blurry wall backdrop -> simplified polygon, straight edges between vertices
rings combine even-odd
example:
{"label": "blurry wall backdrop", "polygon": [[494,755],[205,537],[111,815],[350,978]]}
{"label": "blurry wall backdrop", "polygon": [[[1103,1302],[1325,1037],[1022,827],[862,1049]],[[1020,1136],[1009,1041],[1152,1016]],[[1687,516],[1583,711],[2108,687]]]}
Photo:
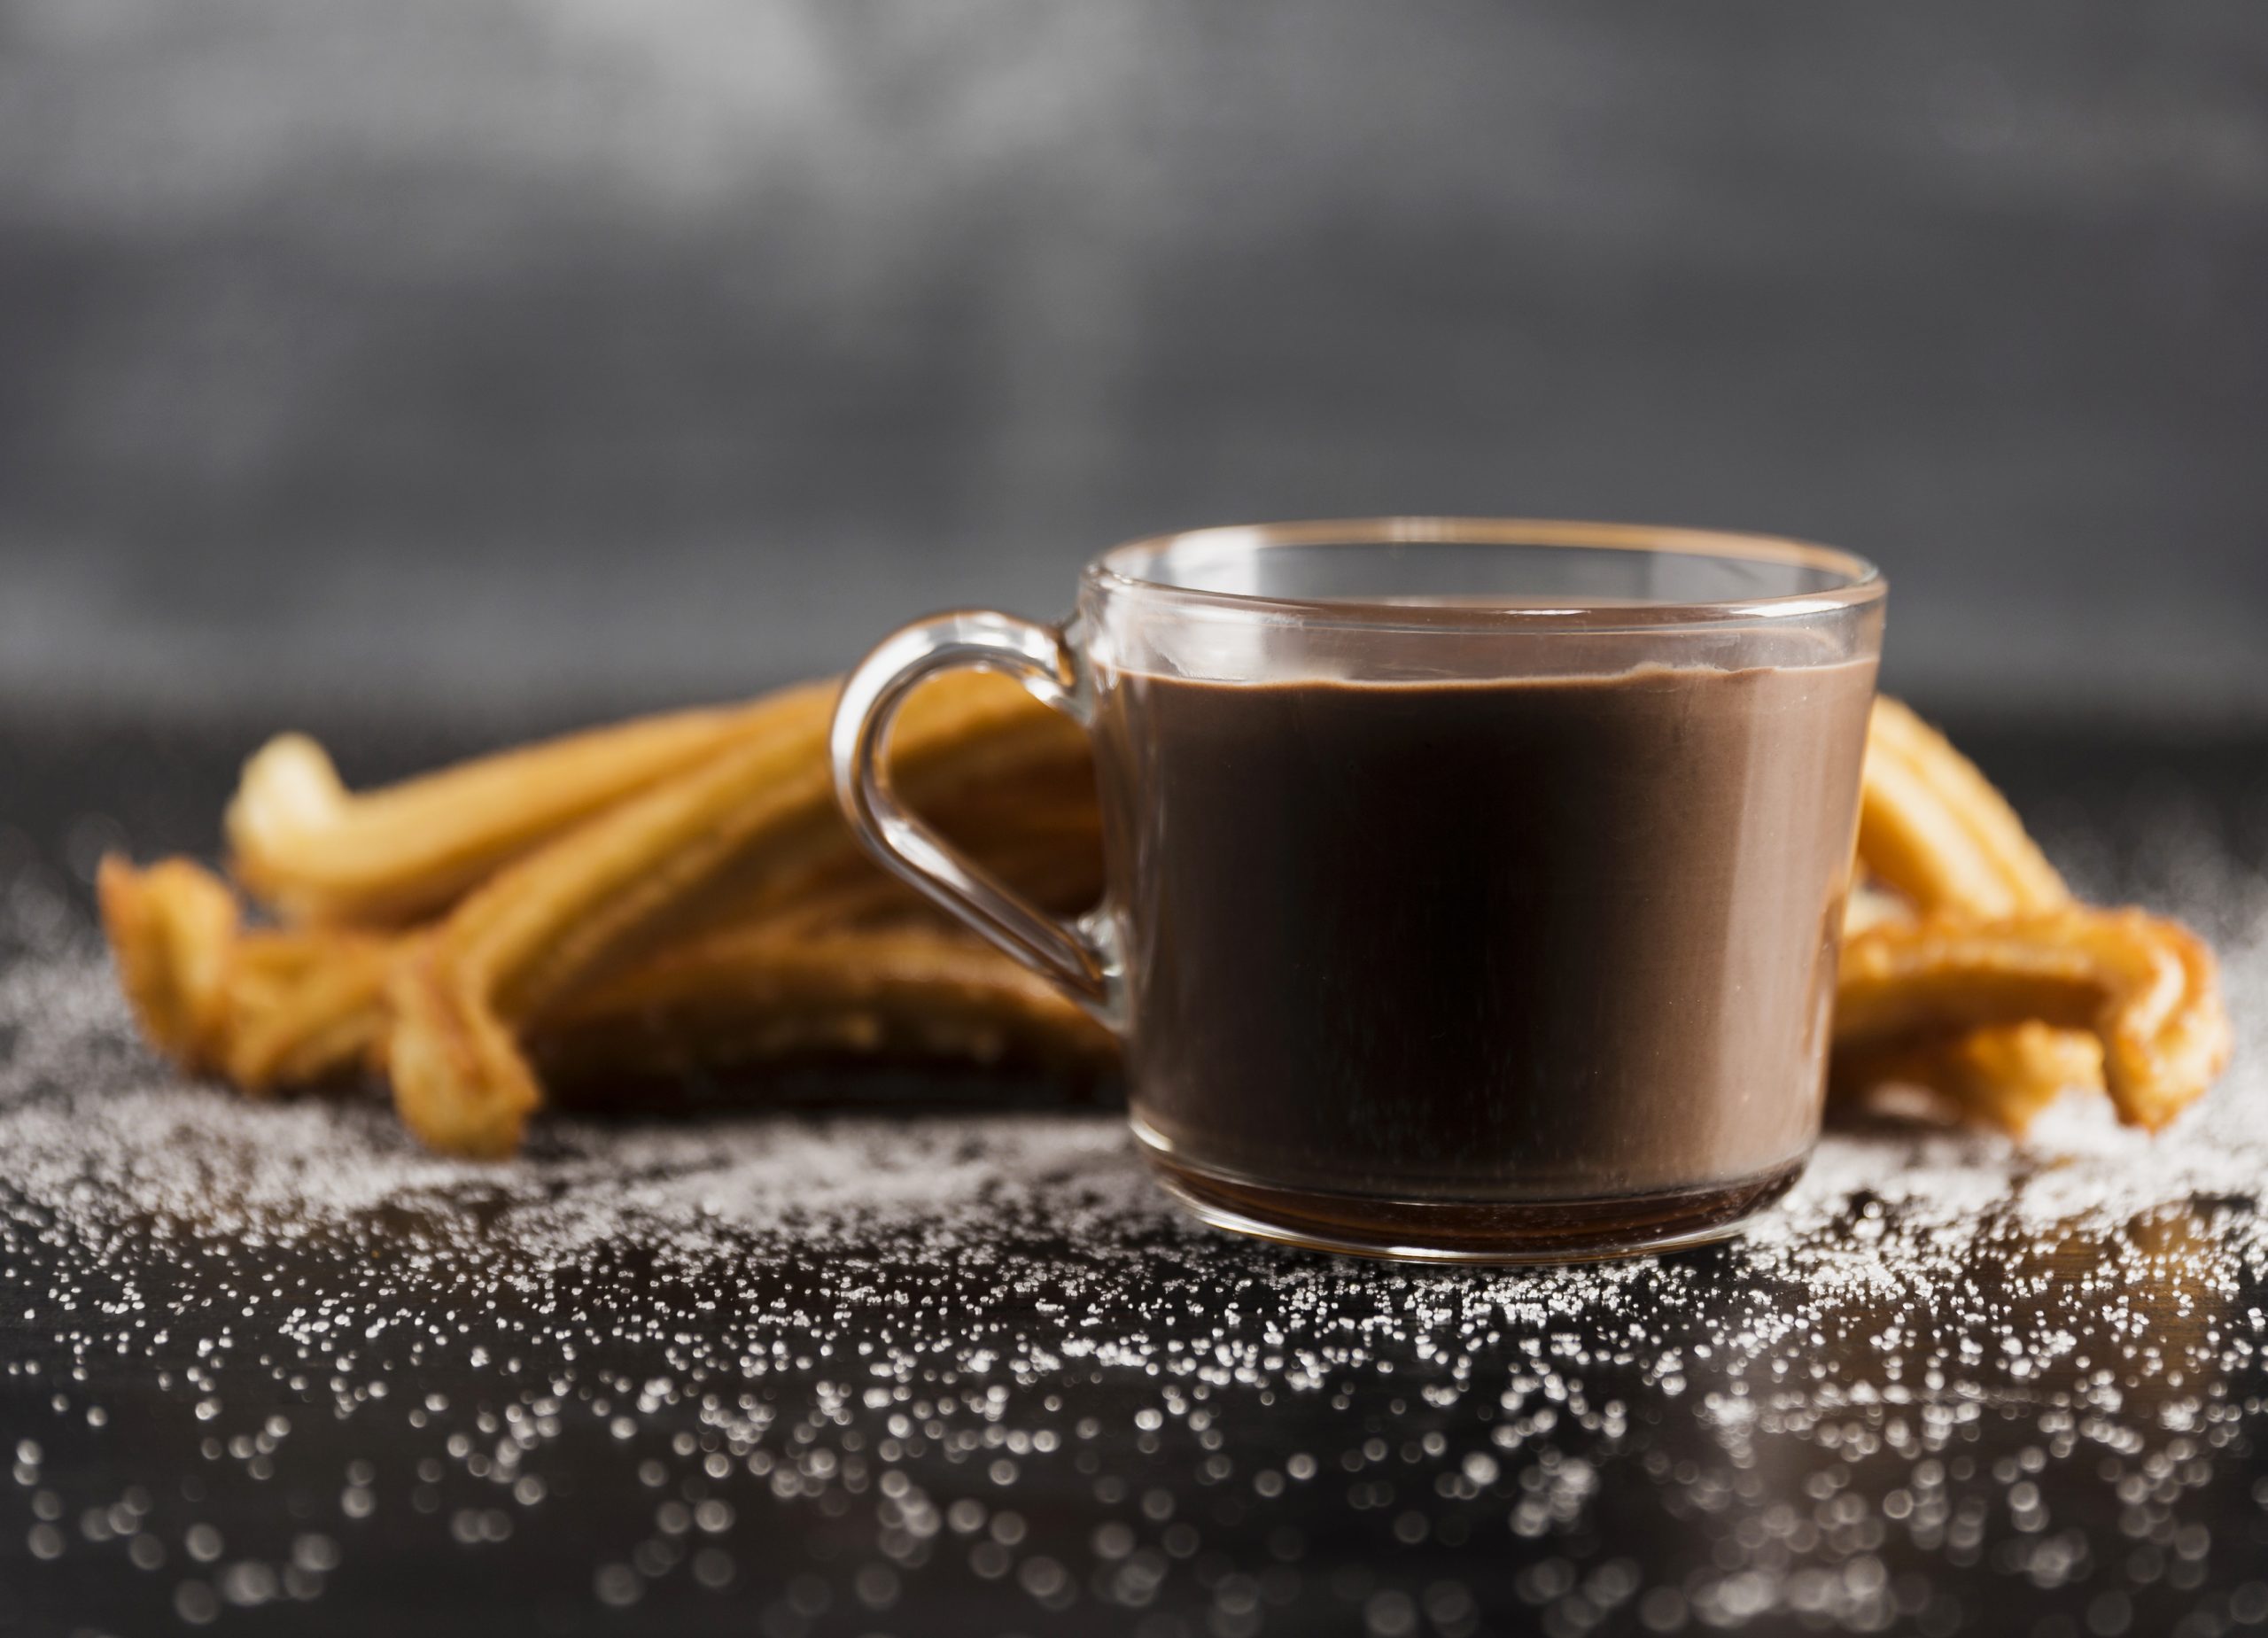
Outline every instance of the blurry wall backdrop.
{"label": "blurry wall backdrop", "polygon": [[2268,714],[2268,10],[2256,0],[1832,5],[914,0],[8,0],[0,6],[0,690],[27,697],[272,706],[346,698],[523,701],[579,710],[722,693],[842,664],[893,621],[951,602],[1058,611],[1077,562],[1122,536],[1203,523],[1408,508],[1753,525],[1853,545],[1891,569],[1894,678],[1940,701]]}

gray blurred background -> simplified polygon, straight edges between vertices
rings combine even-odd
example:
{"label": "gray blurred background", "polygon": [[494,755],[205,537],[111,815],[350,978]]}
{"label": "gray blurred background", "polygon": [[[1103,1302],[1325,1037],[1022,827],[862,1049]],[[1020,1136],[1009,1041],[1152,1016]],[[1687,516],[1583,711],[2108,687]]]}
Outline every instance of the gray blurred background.
{"label": "gray blurred background", "polygon": [[1205,523],[1415,508],[1755,526],[1860,547],[1891,571],[1892,680],[1947,706],[2257,719],[2268,715],[2268,19],[2260,2],[1840,5],[901,0],[4,0],[0,4],[0,686],[9,699],[290,712],[339,704],[602,712],[838,667],[892,622],[951,602],[1058,612],[1077,563],[1121,537]]}

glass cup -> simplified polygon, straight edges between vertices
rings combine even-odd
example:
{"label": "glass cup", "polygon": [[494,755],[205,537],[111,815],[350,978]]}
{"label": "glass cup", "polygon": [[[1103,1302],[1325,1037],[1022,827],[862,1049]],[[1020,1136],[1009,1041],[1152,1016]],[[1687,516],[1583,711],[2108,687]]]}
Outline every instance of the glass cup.
{"label": "glass cup", "polygon": [[[884,866],[1075,997],[1122,1038],[1132,1131],[1169,1192],[1213,1225],[1329,1251],[1444,1261],[1559,1261],[1668,1248],[1726,1236],[1792,1184],[1820,1130],[1837,952],[1886,589],[1879,573],[1856,556],[1791,540],[1592,524],[1410,518],[1208,529],[1119,546],[1084,571],[1074,616],[1054,627],[995,612],[950,612],[897,632],[849,677],[833,724],[833,775],[850,826]],[[1000,671],[1088,729],[1102,806],[1107,895],[1086,916],[1063,922],[1021,899],[897,802],[878,757],[897,708],[923,678],[962,665]]]}

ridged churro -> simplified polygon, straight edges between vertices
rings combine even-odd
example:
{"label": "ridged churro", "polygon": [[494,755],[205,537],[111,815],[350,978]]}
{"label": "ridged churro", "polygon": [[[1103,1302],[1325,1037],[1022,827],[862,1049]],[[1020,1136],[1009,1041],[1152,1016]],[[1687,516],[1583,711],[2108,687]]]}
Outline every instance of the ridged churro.
{"label": "ridged churro", "polygon": [[[2067,905],[2070,889],[2000,792],[1947,739],[1898,700],[1879,695],[1873,709],[1862,789],[1859,862],[1869,882],[1854,892],[1851,928],[1900,916],[1960,914],[1977,918]],[[2101,1049],[2088,1036],[2033,1025],[1988,1029],[1936,1041],[1907,1044],[1891,1052],[1848,1051],[1839,1056],[1829,1084],[1837,1096],[1862,1093],[1876,1084],[1898,1083],[1930,1091],[1963,1114],[2019,1134],[2064,1090],[2101,1091]]]}
{"label": "ridged churro", "polygon": [[233,873],[248,893],[288,921],[399,926],[437,912],[505,864],[626,796],[703,761],[750,735],[768,733],[787,718],[823,723],[833,692],[821,683],[745,706],[678,712],[566,736],[493,755],[366,794],[349,794],[322,748],[303,734],[274,738],[249,760],[224,819]]}
{"label": "ridged churro", "polygon": [[2102,1053],[2100,1043],[2090,1032],[2056,1029],[2036,1021],[1968,1031],[1950,1037],[1915,1040],[1885,1046],[1839,1045],[1833,1057],[1829,1091],[1837,1098],[1858,1099],[1887,1086],[1910,1087],[1930,1093],[1953,1114],[2022,1137],[2036,1118],[2065,1092],[2075,1088],[2102,1090]]}
{"label": "ridged churro", "polygon": [[144,1033],[154,1046],[187,1070],[222,1075],[246,1092],[316,1083],[361,1069],[384,1029],[384,989],[402,941],[361,930],[247,928],[226,883],[192,861],[171,858],[141,871],[113,857],[104,860],[97,879],[98,901],[114,960]]}
{"label": "ridged churro", "polygon": [[1982,918],[2052,907],[2069,902],[2069,890],[2002,796],[1946,739],[1894,698],[1877,697],[1871,718],[1861,802],[1858,854],[1869,874],[1926,913],[1949,910]]}
{"label": "ridged churro", "polygon": [[2104,1083],[2121,1121],[2155,1130],[2202,1093],[2225,1065],[2232,1041],[2211,951],[2186,928],[2137,911],[2067,907],[1982,921],[1947,916],[1882,924],[1855,936],[1844,947],[1836,992],[1835,1037],[1837,1047],[1876,1047],[1931,1039],[1975,1027],[2039,1023],[2093,1033],[2101,1044]]}
{"label": "ridged churro", "polygon": [[576,1079],[610,1073],[671,1073],[830,1051],[865,1056],[893,1052],[990,1065],[1006,1059],[1063,1067],[1099,1067],[1115,1058],[1114,1038],[1052,984],[965,931],[918,921],[796,935],[761,928],[715,935],[666,951],[584,995],[544,1021],[533,1039],[533,1052],[547,1068]]}
{"label": "ridged churro", "polygon": [[[649,948],[672,916],[718,889],[729,873],[793,873],[835,845],[842,829],[824,763],[824,724],[796,720],[618,805],[552,846],[505,870],[462,904],[397,968],[388,994],[393,1017],[387,1053],[398,1107],[410,1127],[437,1146],[477,1155],[509,1153],[542,1095],[516,1038],[518,1029],[569,990]],[[1085,757],[1080,731],[1001,678],[972,673],[941,679],[911,701],[892,745],[897,777],[914,799],[1029,765]]]}

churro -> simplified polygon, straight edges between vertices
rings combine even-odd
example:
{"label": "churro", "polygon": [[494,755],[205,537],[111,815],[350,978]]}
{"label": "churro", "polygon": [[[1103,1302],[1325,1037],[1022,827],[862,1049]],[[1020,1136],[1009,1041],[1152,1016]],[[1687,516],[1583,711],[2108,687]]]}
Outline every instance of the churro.
{"label": "churro", "polygon": [[1099,1067],[1115,1058],[1114,1038],[1052,984],[967,933],[918,921],[799,936],[762,928],[722,933],[666,951],[583,995],[542,1022],[531,1048],[548,1074],[571,1078],[630,1073],[662,1075],[812,1053],[906,1054],[987,1065],[1010,1060],[1066,1067]]}
{"label": "churro", "polygon": [[[397,1106],[407,1123],[435,1146],[478,1155],[509,1153],[542,1094],[516,1038],[519,1029],[571,988],[649,948],[673,916],[718,889],[726,876],[798,872],[842,841],[824,758],[824,722],[789,721],[602,814],[566,837],[505,870],[469,897],[396,968],[388,994],[393,1018],[387,1052]],[[897,775],[914,800],[1029,765],[1086,757],[1080,731],[1003,678],[972,673],[942,679],[911,701],[893,743]]]}
{"label": "churro", "polygon": [[2047,908],[2069,903],[2070,892],[2001,794],[1945,737],[1894,698],[1877,696],[1871,718],[1862,789],[1858,854],[1868,873],[1925,913],[1949,910],[1983,918]]}
{"label": "churro", "polygon": [[2102,1090],[2102,1055],[2100,1042],[2088,1032],[2052,1028],[2036,1021],[1972,1030],[1950,1038],[1914,1041],[1886,1046],[1839,1046],[1834,1055],[1829,1091],[1838,1099],[1857,1101],[1891,1086],[1915,1089],[1932,1096],[1950,1114],[2023,1137],[2035,1119],[2066,1091],[2074,1089]]}
{"label": "churro", "polygon": [[112,856],[102,860],[97,880],[98,907],[121,987],[144,1036],[158,1051],[183,1068],[204,1072],[215,1067],[227,1026],[229,968],[241,920],[238,906],[224,883],[189,860],[171,858],[138,872],[124,860]]}
{"label": "churro", "polygon": [[[1866,878],[1854,891],[1847,930],[1914,914],[1957,913],[1978,918],[2069,904],[2070,891],[1999,790],[1943,735],[1896,699],[1878,695],[1872,712],[1863,782],[1858,862]],[[1891,1053],[1847,1052],[1839,1056],[1829,1085],[1840,1096],[1892,1081],[1929,1090],[1964,1114],[2018,1134],[2065,1089],[2101,1091],[2101,1049],[2085,1035],[2028,1024],[1906,1045]]]}
{"label": "churro", "polygon": [[316,1083],[361,1068],[384,1032],[384,986],[400,945],[384,935],[353,931],[246,928],[226,883],[190,860],[169,858],[141,871],[115,857],[104,859],[97,875],[98,903],[121,982],[146,1037],[167,1057],[192,1072],[221,1074],[246,1092]]}
{"label": "churro", "polygon": [[250,758],[225,817],[233,873],[247,892],[289,921],[399,925],[438,912],[501,866],[613,803],[786,720],[823,722],[833,693],[827,685],[812,685],[743,707],[682,711],[582,733],[484,757],[369,793],[349,794],[322,747],[304,734],[278,735]]}
{"label": "churro", "polygon": [[2101,1044],[2104,1084],[2122,1122],[2156,1130],[2204,1091],[2225,1063],[2231,1039],[2211,951],[2186,928],[2137,911],[2070,907],[1981,921],[1946,915],[1880,925],[1855,936],[1844,947],[1836,997],[1835,1038],[1838,1048],[1894,1045],[1979,1027],[2033,1021],[2093,1033]]}

